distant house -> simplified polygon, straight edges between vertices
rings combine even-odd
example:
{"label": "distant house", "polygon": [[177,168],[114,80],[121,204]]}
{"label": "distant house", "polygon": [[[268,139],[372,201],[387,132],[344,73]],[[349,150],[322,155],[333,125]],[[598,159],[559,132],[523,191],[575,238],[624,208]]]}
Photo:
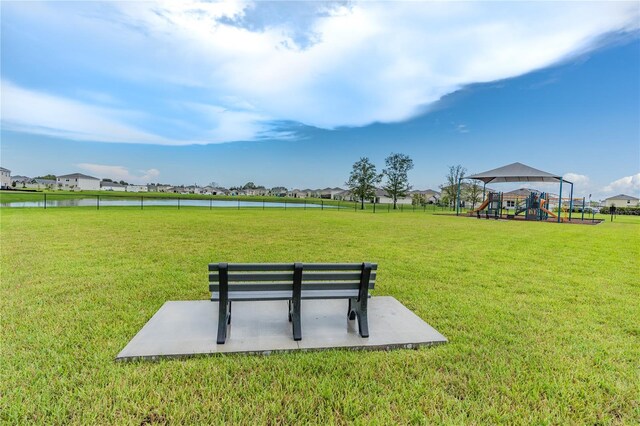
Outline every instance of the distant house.
{"label": "distant house", "polygon": [[263,196],[268,194],[268,190],[264,187],[260,186],[261,187],[253,188],[248,188],[244,189],[246,195],[251,196]]}
{"label": "distant house", "polygon": [[334,194],[333,197],[334,200],[343,201],[355,201],[353,197],[353,195],[350,190],[343,190],[339,192]]}
{"label": "distant house", "polygon": [[147,185],[147,191],[150,192],[172,192],[168,190],[173,187],[171,185],[161,184],[151,184]]}
{"label": "distant house", "polygon": [[305,198],[307,197],[307,193],[299,189],[293,189],[293,190],[289,192],[289,196],[295,198]]}
{"label": "distant house", "polygon": [[148,188],[147,185],[127,185],[125,189],[126,189],[127,192],[148,192]]}
{"label": "distant house", "polygon": [[410,191],[409,194],[413,199],[414,195],[419,195],[422,199],[424,203],[429,204],[435,204],[439,203],[441,195],[438,191],[431,190],[430,188],[426,190],[418,190]]}
{"label": "distant house", "polygon": [[121,192],[125,192],[126,190],[126,185],[121,184],[116,182],[102,181],[100,183],[100,190],[107,191]]}
{"label": "distant house", "polygon": [[288,196],[289,192],[288,192],[287,188],[279,186],[280,187],[274,187],[269,190],[269,195],[279,197],[284,197]]}
{"label": "distant house", "polygon": [[11,176],[10,181],[11,179],[11,186],[15,188],[27,188],[27,183],[31,182],[32,178],[25,176],[19,175],[15,175],[17,176]]}
{"label": "distant house", "polygon": [[336,187],[334,188],[327,188],[320,190],[316,191],[319,198],[326,199],[335,199],[335,195],[336,195],[344,191],[342,188]]}
{"label": "distant house", "polygon": [[11,181],[10,177],[11,171],[8,169],[1,167],[0,168],[0,189],[6,189],[11,187]]}
{"label": "distant house", "polygon": [[635,207],[640,205],[640,199],[636,197],[624,194],[620,194],[615,196],[604,199],[604,206],[611,207],[613,204],[616,207]]}
{"label": "distant house", "polygon": [[47,189],[48,190],[52,190],[56,189],[57,183],[56,185],[56,180],[48,179],[43,179],[37,178],[39,179],[31,179],[26,185],[27,188],[41,190]]}
{"label": "distant house", "polygon": [[62,175],[56,177],[56,183],[59,189],[70,190],[100,190],[100,179],[90,176],[79,173],[72,173],[74,174]]}
{"label": "distant house", "polygon": [[504,203],[504,207],[509,208],[515,208],[517,203],[520,202],[523,207],[526,200],[530,196],[532,192],[540,193],[541,191],[535,189],[523,188],[518,189],[503,193]]}
{"label": "distant house", "polygon": [[[385,204],[393,204],[393,198],[388,195],[387,191],[381,188],[376,188],[375,193],[375,203],[378,204],[382,203]],[[404,197],[399,197],[397,200],[397,204],[412,205],[412,198],[411,194],[408,194]]]}

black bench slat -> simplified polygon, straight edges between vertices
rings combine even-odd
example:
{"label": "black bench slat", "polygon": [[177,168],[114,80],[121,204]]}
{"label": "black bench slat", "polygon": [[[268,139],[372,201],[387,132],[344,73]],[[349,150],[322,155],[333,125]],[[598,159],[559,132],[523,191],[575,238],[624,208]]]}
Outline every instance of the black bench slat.
{"label": "black bench slat", "polygon": [[[294,267],[294,263],[236,263],[234,264],[229,264],[228,267],[230,272],[250,272],[254,271],[265,272],[291,271],[293,273]],[[360,271],[362,267],[362,263],[304,263],[304,271]],[[219,265],[211,263],[213,264],[209,264],[209,271],[212,272],[218,271]],[[377,264],[372,264],[372,270],[377,270]]]}
{"label": "black bench slat", "polygon": [[[228,278],[229,282],[270,282],[293,281],[293,273],[229,273]],[[359,284],[361,272],[303,272],[302,278],[304,282],[305,280],[322,281],[352,281]],[[219,273],[211,273],[209,276],[209,282],[218,282],[219,278]],[[375,280],[377,274],[371,273],[371,279]]]}
{"label": "black bench slat", "polygon": [[[229,300],[238,301],[250,301],[273,300],[287,300],[291,299],[291,291],[263,291],[237,292],[229,291]],[[354,298],[358,297],[358,289],[353,289],[351,290],[302,290],[301,295],[301,299],[339,299]],[[217,292],[213,292],[211,296],[211,301],[219,301],[219,295]]]}
{"label": "black bench slat", "polygon": [[[271,290],[276,291],[282,291],[286,290],[291,293],[293,286],[292,282],[277,282],[275,283],[265,283],[259,284],[255,283],[247,284],[230,284],[228,286],[229,292],[256,291],[267,291]],[[308,282],[302,281],[302,290],[329,290],[334,289],[338,290],[357,289],[359,288],[359,283],[333,282]],[[209,286],[209,291],[214,292],[219,291],[219,284],[211,282]],[[371,290],[375,288],[375,281],[370,281],[368,288]]]}

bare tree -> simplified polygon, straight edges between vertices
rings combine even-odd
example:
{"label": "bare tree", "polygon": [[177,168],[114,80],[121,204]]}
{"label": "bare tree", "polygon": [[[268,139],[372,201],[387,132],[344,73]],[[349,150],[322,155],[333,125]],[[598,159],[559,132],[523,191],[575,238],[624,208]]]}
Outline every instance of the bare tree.
{"label": "bare tree", "polygon": [[386,168],[383,171],[383,175],[387,177],[387,181],[384,188],[388,196],[392,198],[393,202],[393,209],[397,209],[397,199],[401,197],[405,197],[411,188],[408,181],[408,171],[413,168],[413,160],[405,154],[393,153],[385,159]]}
{"label": "bare tree", "polygon": [[353,167],[349,179],[346,184],[354,196],[361,201],[361,209],[364,209],[364,200],[369,199],[375,196],[375,185],[381,181],[382,175],[377,173],[375,165],[366,157],[362,157],[360,160],[353,164]]}

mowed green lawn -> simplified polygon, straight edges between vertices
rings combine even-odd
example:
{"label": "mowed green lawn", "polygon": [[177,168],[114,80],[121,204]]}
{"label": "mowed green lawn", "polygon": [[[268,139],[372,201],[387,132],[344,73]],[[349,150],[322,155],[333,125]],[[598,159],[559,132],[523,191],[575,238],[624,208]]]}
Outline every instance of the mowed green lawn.
{"label": "mowed green lawn", "polygon": [[[0,420],[7,423],[143,424],[150,423],[337,423],[378,421],[382,423],[618,423],[637,424],[640,420],[640,218],[624,217],[595,226],[495,221],[417,213],[374,214],[370,212],[291,210],[126,209],[1,209],[1,341]],[[394,296],[449,339],[445,346],[384,352],[333,351],[252,356],[214,356],[154,362],[117,363],[113,358],[167,300],[207,299],[208,262],[290,262],[296,260],[308,262],[378,261],[379,277],[374,294]]]}

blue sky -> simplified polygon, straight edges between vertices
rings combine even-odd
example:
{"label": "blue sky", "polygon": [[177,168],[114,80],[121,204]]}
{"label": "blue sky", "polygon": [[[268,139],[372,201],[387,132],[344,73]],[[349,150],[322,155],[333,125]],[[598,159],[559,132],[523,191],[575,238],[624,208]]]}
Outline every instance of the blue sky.
{"label": "blue sky", "polygon": [[443,180],[448,165],[461,164],[474,173],[517,161],[573,179],[578,194],[597,198],[620,193],[640,195],[640,9],[638,2],[503,2],[478,3],[412,2],[15,2],[2,2],[2,138],[0,150],[2,166],[22,175],[77,172],[137,182],[238,185],[250,181],[268,186],[305,187],[343,186],[354,160],[368,155],[381,169],[389,152],[405,152],[415,160],[410,179],[416,189],[436,188]]}

